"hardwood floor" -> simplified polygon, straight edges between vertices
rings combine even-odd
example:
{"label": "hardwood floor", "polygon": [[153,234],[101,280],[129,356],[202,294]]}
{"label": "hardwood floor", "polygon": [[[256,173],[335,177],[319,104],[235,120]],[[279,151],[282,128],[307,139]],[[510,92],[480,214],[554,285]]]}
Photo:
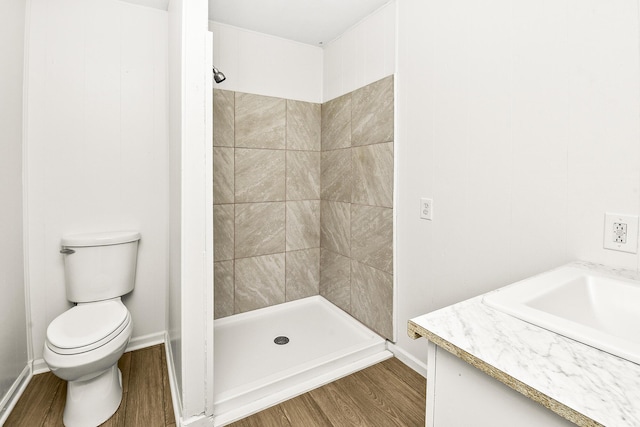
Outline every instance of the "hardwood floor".
{"label": "hardwood floor", "polygon": [[[396,359],[392,358],[231,424],[236,427],[329,427],[357,426],[368,427],[391,426],[424,426],[426,382],[424,378]],[[147,426],[151,427],[176,426],[167,376],[165,354],[163,344],[124,354],[118,363],[123,375],[123,400],[115,415],[101,426],[109,427],[128,427]],[[62,414],[66,398],[66,383],[49,373],[34,376],[7,420],[4,426],[45,427],[62,426]]]}
{"label": "hardwood floor", "polygon": [[235,427],[321,427],[365,426],[369,427],[400,426],[416,427],[425,425],[425,408],[426,380],[396,359],[392,358],[314,390],[231,424]]}
{"label": "hardwood floor", "polygon": [[[163,344],[123,354],[118,364],[123,376],[123,397],[120,406],[115,414],[101,426],[107,427],[136,426],[176,426],[168,380],[164,347]],[[43,374],[35,375],[6,421],[5,426],[44,427],[63,426],[62,415],[66,399],[66,382],[48,372]]]}

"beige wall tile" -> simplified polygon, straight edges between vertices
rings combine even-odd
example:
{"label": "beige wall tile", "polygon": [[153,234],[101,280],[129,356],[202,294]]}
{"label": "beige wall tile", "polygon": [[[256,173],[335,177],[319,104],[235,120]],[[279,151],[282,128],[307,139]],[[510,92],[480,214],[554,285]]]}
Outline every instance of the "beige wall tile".
{"label": "beige wall tile", "polygon": [[213,146],[234,147],[234,137],[235,93],[230,91],[214,89],[213,94]]}
{"label": "beige wall tile", "polygon": [[290,251],[311,248],[320,248],[320,200],[308,200],[306,201],[290,201],[286,202],[286,250]]}
{"label": "beige wall tile", "polygon": [[319,294],[320,266],[320,248],[315,248],[289,252],[286,253],[286,301],[291,301]]}
{"label": "beige wall tile", "polygon": [[285,202],[270,202],[264,203],[235,204],[235,259],[261,255],[285,252]]}
{"label": "beige wall tile", "polygon": [[351,202],[352,196],[352,171],[351,148],[328,151],[321,152],[321,199],[345,202]]}
{"label": "beige wall tile", "polygon": [[265,307],[285,302],[285,254],[282,253],[268,255],[248,258],[237,259],[235,262],[235,313],[240,313]]}
{"label": "beige wall tile", "polygon": [[322,104],[321,115],[321,150],[331,150],[339,148],[346,148],[351,146],[351,94],[347,94]]}
{"label": "beige wall tile", "polygon": [[357,260],[375,268],[389,273],[393,273],[393,210],[389,208],[357,205],[351,204],[351,258]]}
{"label": "beige wall tile", "polygon": [[392,141],[394,134],[394,102],[393,75],[356,90],[352,94],[352,138],[351,142],[352,146],[357,146]]}
{"label": "beige wall tile", "polygon": [[321,249],[320,270],[320,282],[319,291],[320,295],[347,312],[351,311],[350,278],[350,259],[346,257],[325,249]]}
{"label": "beige wall tile", "polygon": [[347,203],[327,201],[321,201],[321,247],[338,253],[345,256],[350,256],[350,205]]}
{"label": "beige wall tile", "polygon": [[321,173],[320,152],[304,151],[291,151],[287,150],[286,157],[286,196],[287,200],[301,200],[320,199],[320,177]]}
{"label": "beige wall tile", "polygon": [[213,147],[213,182],[214,204],[234,203],[234,148],[228,147]]}
{"label": "beige wall tile", "polygon": [[214,263],[214,318],[216,319],[228,316],[234,314],[234,261],[222,261]]}
{"label": "beige wall tile", "polygon": [[271,201],[285,201],[285,177],[286,169],[285,150],[242,149],[238,148],[235,151],[235,203]]}
{"label": "beige wall tile", "polygon": [[286,141],[286,145],[287,149],[296,150],[320,151],[321,147],[321,104],[290,100],[287,100]]}
{"label": "beige wall tile", "polygon": [[244,93],[236,93],[235,102],[235,147],[285,149],[286,103],[285,99],[276,98]]}
{"label": "beige wall tile", "polygon": [[213,205],[214,229],[214,261],[230,260],[234,258],[234,205],[230,204],[223,205]]}
{"label": "beige wall tile", "polygon": [[392,339],[393,331],[392,315],[393,305],[393,277],[391,274],[378,270],[356,261],[351,261],[351,314],[370,328],[385,338]]}
{"label": "beige wall tile", "polygon": [[393,143],[384,143],[352,148],[352,166],[353,176],[352,203],[389,207],[393,207]]}
{"label": "beige wall tile", "polygon": [[326,298],[387,338],[392,335],[393,233],[393,76],[321,105],[221,90],[214,90],[214,232],[215,318],[222,317],[320,293]]}

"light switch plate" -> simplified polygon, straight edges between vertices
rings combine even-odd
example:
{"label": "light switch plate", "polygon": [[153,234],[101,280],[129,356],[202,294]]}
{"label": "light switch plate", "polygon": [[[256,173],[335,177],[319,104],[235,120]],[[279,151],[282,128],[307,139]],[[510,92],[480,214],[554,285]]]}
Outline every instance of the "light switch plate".
{"label": "light switch plate", "polygon": [[638,216],[612,213],[605,213],[604,238],[604,248],[631,253],[637,253],[638,243]]}

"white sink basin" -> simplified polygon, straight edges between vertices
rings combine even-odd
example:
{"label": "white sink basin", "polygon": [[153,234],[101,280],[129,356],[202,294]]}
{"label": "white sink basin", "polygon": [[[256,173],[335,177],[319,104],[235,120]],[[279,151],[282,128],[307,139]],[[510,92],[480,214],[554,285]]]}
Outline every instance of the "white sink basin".
{"label": "white sink basin", "polygon": [[515,283],[485,295],[483,299],[484,303],[498,310],[530,323],[631,361],[640,365],[640,282],[613,276],[574,266],[566,266]]}

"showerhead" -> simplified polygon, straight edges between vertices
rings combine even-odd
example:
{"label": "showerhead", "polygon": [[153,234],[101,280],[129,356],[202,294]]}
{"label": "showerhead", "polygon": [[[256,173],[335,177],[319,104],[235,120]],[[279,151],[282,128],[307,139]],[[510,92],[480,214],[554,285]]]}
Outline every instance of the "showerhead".
{"label": "showerhead", "polygon": [[216,83],[220,83],[226,80],[226,76],[216,68],[214,66],[213,68],[213,76]]}

